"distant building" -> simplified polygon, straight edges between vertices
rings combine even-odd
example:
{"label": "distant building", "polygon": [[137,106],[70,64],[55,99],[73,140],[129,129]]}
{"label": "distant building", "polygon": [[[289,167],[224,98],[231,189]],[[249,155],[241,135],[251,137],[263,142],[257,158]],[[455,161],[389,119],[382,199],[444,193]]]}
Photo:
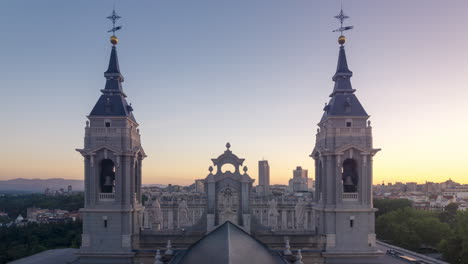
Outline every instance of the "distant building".
{"label": "distant building", "polygon": [[24,219],[22,215],[21,214],[19,215],[18,216],[15,221],[17,223],[21,223]]}
{"label": "distant building", "polygon": [[308,191],[313,192],[315,188],[315,182],[312,178],[308,178],[308,185],[307,183],[308,187]]}
{"label": "distant building", "polygon": [[289,187],[291,192],[305,192],[309,191],[309,185],[308,170],[303,170],[301,166],[297,166],[295,170],[293,170],[293,178],[289,180]]}
{"label": "distant building", "polygon": [[413,192],[417,191],[417,183],[415,182],[407,182],[406,185],[406,192]]}
{"label": "distant building", "polygon": [[259,179],[259,183],[257,187],[257,192],[261,194],[267,194],[269,193],[270,183],[270,170],[269,165],[267,160],[260,160],[258,163],[259,168],[258,171]]}
{"label": "distant building", "polygon": [[68,185],[68,190],[67,188],[68,193],[72,193],[72,186],[70,185]]}
{"label": "distant building", "polygon": [[196,180],[195,181],[195,192],[200,193],[204,193],[205,191],[204,184],[204,180],[202,179],[198,179]]}
{"label": "distant building", "polygon": [[462,188],[464,187],[458,187],[456,188],[448,188],[442,193],[444,197],[445,196],[452,196],[459,199],[468,199],[468,187]]}

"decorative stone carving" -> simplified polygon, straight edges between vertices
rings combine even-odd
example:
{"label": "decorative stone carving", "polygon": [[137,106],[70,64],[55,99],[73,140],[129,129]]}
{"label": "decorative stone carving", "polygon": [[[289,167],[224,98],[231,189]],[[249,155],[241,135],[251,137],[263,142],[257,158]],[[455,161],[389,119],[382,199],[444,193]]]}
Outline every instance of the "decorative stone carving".
{"label": "decorative stone carving", "polygon": [[295,255],[296,262],[295,260],[294,264],[304,264],[302,260],[302,256],[300,248],[297,252],[296,257]]}
{"label": "decorative stone carving", "polygon": [[277,203],[275,199],[273,199],[269,201],[268,206],[269,206],[268,211],[268,226],[273,228],[277,228],[278,226],[278,219],[279,213],[277,209]]}
{"label": "decorative stone carving", "polygon": [[169,256],[173,255],[174,251],[173,253],[172,247],[171,240],[168,240],[167,243],[166,250],[164,254]]}
{"label": "decorative stone carving", "polygon": [[157,250],[156,254],[155,255],[155,259],[154,264],[164,264],[161,260],[162,256],[161,258],[160,250]]}
{"label": "decorative stone carving", "polygon": [[143,228],[146,229],[151,229],[151,225],[150,210],[149,208],[145,208],[143,212]]}
{"label": "decorative stone carving", "polygon": [[153,228],[156,230],[160,230],[163,222],[163,214],[161,209],[161,205],[159,199],[159,198],[160,197],[156,198],[152,204],[152,216]]}
{"label": "decorative stone carving", "polygon": [[289,240],[290,239],[286,240],[285,245],[285,249],[284,247],[283,253],[285,256],[289,256],[293,254],[292,253],[290,249],[290,244]]}
{"label": "decorative stone carving", "polygon": [[181,199],[180,203],[179,201],[178,212],[178,220],[179,226],[186,226],[190,225],[190,223],[188,215],[188,211],[187,202],[183,199]]}
{"label": "decorative stone carving", "polygon": [[238,222],[238,204],[237,200],[238,198],[237,194],[232,188],[226,187],[223,191],[219,193],[218,197],[219,205],[218,204],[219,210],[219,223],[217,224],[221,224],[227,221],[229,221],[235,224],[239,223]]}
{"label": "decorative stone carving", "polygon": [[305,220],[306,208],[306,203],[304,199],[302,198],[300,198],[295,207],[295,215],[296,225],[296,229],[304,229]]}

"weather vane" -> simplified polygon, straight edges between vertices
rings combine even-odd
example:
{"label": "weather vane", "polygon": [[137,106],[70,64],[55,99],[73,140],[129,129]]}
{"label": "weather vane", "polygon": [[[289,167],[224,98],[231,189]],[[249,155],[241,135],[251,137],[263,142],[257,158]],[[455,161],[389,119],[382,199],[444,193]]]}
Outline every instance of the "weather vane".
{"label": "weather vane", "polygon": [[113,9],[113,11],[111,15],[106,18],[110,20],[111,20],[113,25],[112,29],[108,30],[108,32],[112,32],[113,35],[111,36],[110,40],[113,45],[115,45],[118,43],[118,39],[115,35],[115,32],[123,28],[121,27],[123,26],[117,26],[115,25],[117,20],[121,18],[121,17],[116,14],[115,9]]}
{"label": "weather vane", "polygon": [[346,16],[343,11],[343,8],[341,7],[340,13],[334,17],[340,21],[340,28],[332,31],[335,32],[340,32],[340,36],[338,40],[339,44],[343,45],[345,43],[346,39],[343,35],[343,32],[354,28],[354,26],[343,26],[343,23],[345,19],[349,18],[349,16]]}

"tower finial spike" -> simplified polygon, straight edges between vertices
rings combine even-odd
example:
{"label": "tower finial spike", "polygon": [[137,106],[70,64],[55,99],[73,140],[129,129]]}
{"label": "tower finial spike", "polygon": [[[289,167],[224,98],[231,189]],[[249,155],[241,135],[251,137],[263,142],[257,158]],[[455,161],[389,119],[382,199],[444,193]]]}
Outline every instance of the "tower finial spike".
{"label": "tower finial spike", "polygon": [[115,35],[115,32],[123,28],[121,27],[123,26],[117,26],[115,25],[117,20],[121,18],[121,16],[117,15],[115,11],[115,5],[113,11],[111,15],[107,17],[107,19],[111,20],[113,25],[112,29],[108,30],[108,32],[112,32],[112,36],[110,37],[110,41],[114,46],[118,43],[118,39]]}
{"label": "tower finial spike", "polygon": [[338,39],[338,43],[343,46],[346,41],[346,39],[344,35],[343,34],[344,31],[350,30],[354,28],[354,26],[343,26],[344,21],[349,17],[344,14],[343,8],[343,4],[341,2],[341,9],[339,14],[335,16],[334,17],[340,21],[340,28],[333,30],[333,32],[340,32],[340,35]]}

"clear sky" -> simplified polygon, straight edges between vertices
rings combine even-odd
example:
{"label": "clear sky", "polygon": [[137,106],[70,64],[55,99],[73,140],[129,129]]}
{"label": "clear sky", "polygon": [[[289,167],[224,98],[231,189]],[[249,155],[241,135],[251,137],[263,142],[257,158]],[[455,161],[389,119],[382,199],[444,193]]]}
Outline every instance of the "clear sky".
{"label": "clear sky", "polygon": [[[86,118],[99,96],[105,82],[103,73],[106,69],[111,47],[108,41],[111,24],[105,17],[109,15],[115,2],[117,13],[123,17],[118,24],[123,26],[118,47],[121,72],[125,77],[124,88],[140,126],[143,145],[148,156],[143,167],[144,183],[188,184],[207,175],[211,160],[225,150],[224,144],[229,141],[235,154],[245,159],[251,176],[257,180],[257,161],[264,158],[270,162],[271,182],[286,184],[296,165],[309,169],[309,175],[313,178],[313,160],[308,157],[314,146],[316,127],[333,86],[331,78],[335,71],[338,51],[337,34],[330,32],[339,26],[333,16],[339,12],[341,1],[271,0],[123,1],[71,1],[55,0],[41,1],[0,1],[0,73],[3,114],[1,124],[0,179],[59,177],[73,179],[83,179],[83,157],[73,149],[82,147]],[[383,149],[374,159],[374,183],[402,181],[443,181],[447,179],[468,183],[468,120],[466,116],[468,101],[467,1],[409,1],[405,0],[369,1],[343,1],[345,11],[351,18],[346,22],[356,28],[349,33],[346,48],[350,68],[354,73],[352,83],[358,97],[371,117],[374,136],[374,146]]]}

